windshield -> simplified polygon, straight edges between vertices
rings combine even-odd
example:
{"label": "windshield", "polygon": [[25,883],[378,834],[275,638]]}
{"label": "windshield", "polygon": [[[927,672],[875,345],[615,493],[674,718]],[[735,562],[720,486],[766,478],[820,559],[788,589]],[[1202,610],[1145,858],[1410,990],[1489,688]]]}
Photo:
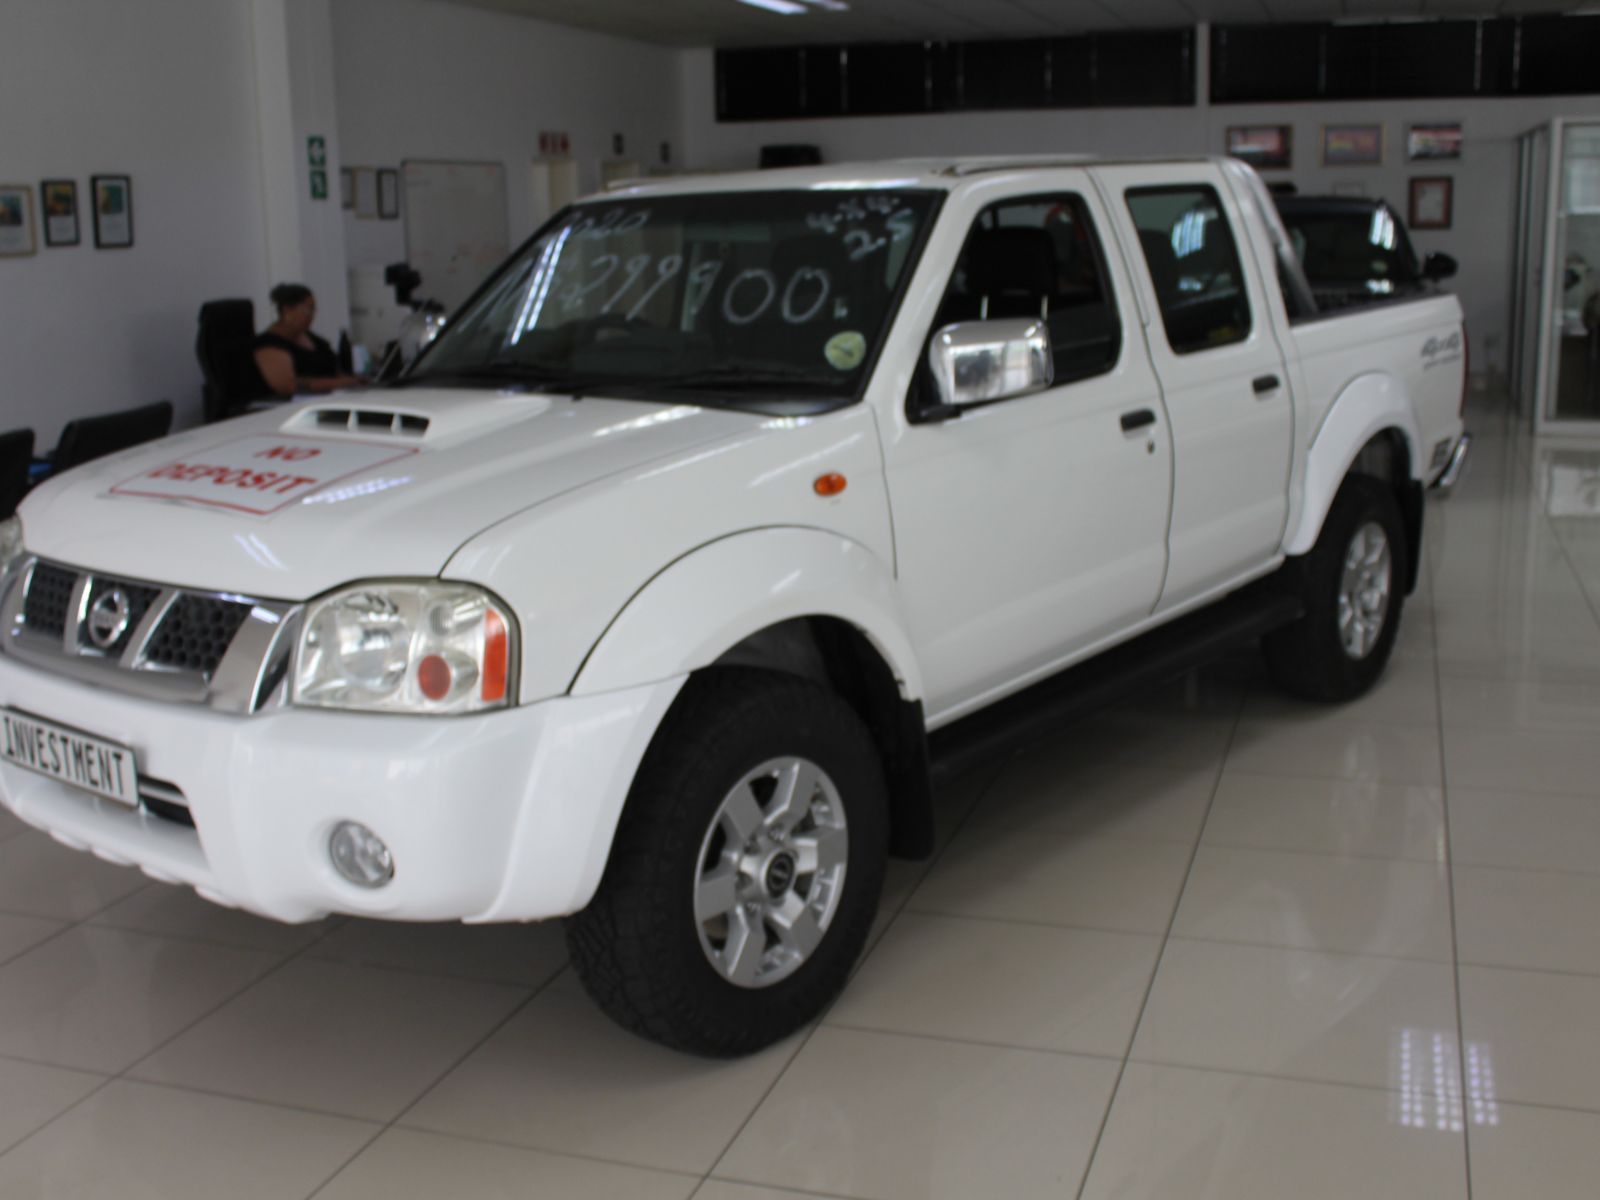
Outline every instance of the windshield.
{"label": "windshield", "polygon": [[937,193],[894,190],[746,192],[630,198],[579,205],[565,212],[514,257],[443,331],[406,380],[512,384],[549,392],[594,392],[682,401],[693,390],[698,401],[771,410],[775,401],[803,399],[826,408],[858,398],[936,202]]}
{"label": "windshield", "polygon": [[1281,214],[1312,286],[1340,286],[1360,288],[1379,294],[1417,286],[1421,280],[1420,267],[1405,231],[1387,206],[1380,205],[1372,209],[1333,213],[1308,213],[1288,211]]}

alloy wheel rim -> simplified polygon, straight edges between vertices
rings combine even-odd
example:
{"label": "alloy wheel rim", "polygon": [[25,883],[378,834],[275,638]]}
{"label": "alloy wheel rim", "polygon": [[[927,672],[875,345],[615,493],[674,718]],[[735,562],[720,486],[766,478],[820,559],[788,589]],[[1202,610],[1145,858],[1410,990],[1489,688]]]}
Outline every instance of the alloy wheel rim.
{"label": "alloy wheel rim", "polygon": [[1384,630],[1390,605],[1393,573],[1390,542],[1381,525],[1370,520],[1356,531],[1346,549],[1338,596],[1338,632],[1344,652],[1350,659],[1363,660],[1371,654]]}
{"label": "alloy wheel rim", "polygon": [[789,756],[766,761],[747,773],[728,791],[714,814],[701,845],[694,888],[694,918],[701,947],[712,967],[727,981],[743,988],[766,988],[790,976],[812,957],[836,915],[847,868],[849,836],[845,812],[837,787],[819,765],[801,757]]}

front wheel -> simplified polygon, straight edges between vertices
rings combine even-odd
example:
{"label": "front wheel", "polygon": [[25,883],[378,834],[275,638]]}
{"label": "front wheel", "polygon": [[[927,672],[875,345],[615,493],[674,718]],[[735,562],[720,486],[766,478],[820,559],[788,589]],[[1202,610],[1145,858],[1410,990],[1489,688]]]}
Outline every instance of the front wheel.
{"label": "front wheel", "polygon": [[567,921],[568,947],[575,969],[594,1000],[625,1028],[675,1048],[716,1057],[749,1053],[780,1039],[816,1017],[842,987],[865,941],[878,905],[887,852],[887,806],[881,767],[871,738],[853,711],[835,695],[795,677],[731,668],[692,678],[657,733],[634,782],[603,881],[591,905]]}
{"label": "front wheel", "polygon": [[1399,507],[1390,488],[1379,479],[1353,474],[1341,484],[1313,549],[1286,569],[1306,598],[1306,614],[1300,620],[1266,636],[1262,647],[1273,679],[1288,692],[1310,699],[1328,701],[1351,700],[1368,690],[1380,676],[1391,653],[1401,614],[1408,549]]}

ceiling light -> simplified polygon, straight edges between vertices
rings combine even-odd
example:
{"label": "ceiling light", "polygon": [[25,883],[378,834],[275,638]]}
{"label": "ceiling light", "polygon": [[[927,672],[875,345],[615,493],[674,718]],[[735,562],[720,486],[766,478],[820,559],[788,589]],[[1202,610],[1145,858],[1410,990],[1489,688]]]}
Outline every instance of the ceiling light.
{"label": "ceiling light", "polygon": [[843,0],[777,0],[740,0],[741,3],[783,15],[795,15],[817,10],[836,12],[849,11],[849,4]]}
{"label": "ceiling light", "polygon": [[741,3],[783,15],[793,15],[803,13],[807,11],[804,5],[793,0],[740,0]]}

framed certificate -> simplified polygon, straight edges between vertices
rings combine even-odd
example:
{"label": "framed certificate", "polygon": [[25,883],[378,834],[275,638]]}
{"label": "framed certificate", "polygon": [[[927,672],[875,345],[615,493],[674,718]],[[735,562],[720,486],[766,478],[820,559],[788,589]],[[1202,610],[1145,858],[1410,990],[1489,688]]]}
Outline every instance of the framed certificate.
{"label": "framed certificate", "polygon": [[17,257],[33,255],[36,251],[31,187],[27,185],[9,185],[0,185],[0,256]]}
{"label": "framed certificate", "polygon": [[400,216],[399,181],[399,172],[394,169],[381,169],[377,172],[378,208],[379,219],[388,220],[396,219]]}
{"label": "framed certificate", "polygon": [[95,242],[96,248],[126,248],[133,246],[133,225],[130,176],[124,175],[96,175],[91,177],[91,190]]}
{"label": "framed certificate", "polygon": [[1407,161],[1440,161],[1457,160],[1461,157],[1463,138],[1461,123],[1410,124],[1407,128]]}
{"label": "framed certificate", "polygon": [[1382,163],[1384,141],[1382,124],[1344,125],[1330,124],[1323,127],[1322,161],[1324,166],[1377,165]]}
{"label": "framed certificate", "polygon": [[1285,169],[1292,165],[1292,127],[1287,125],[1263,125],[1259,126],[1229,126],[1226,132],[1226,154],[1243,160],[1258,169]]}
{"label": "framed certificate", "polygon": [[43,214],[44,240],[47,247],[74,246],[80,242],[77,184],[75,180],[44,180],[40,186],[41,208]]}
{"label": "framed certificate", "polygon": [[1453,181],[1452,177],[1417,177],[1410,180],[1409,211],[1408,218],[1411,229],[1449,229],[1452,223]]}

